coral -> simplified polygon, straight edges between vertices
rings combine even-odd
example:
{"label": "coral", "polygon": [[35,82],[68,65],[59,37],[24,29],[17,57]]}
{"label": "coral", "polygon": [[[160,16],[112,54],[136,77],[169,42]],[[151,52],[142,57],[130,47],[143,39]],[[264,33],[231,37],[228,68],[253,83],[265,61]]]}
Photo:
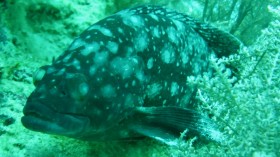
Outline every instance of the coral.
{"label": "coral", "polygon": [[[280,130],[279,121],[280,108],[279,104],[280,86],[279,82],[280,74],[280,40],[279,36],[280,32],[280,21],[275,19],[262,33],[255,44],[247,48],[241,49],[239,56],[232,56],[228,58],[219,59],[215,58],[211,59],[211,64],[215,72],[214,77],[210,78],[207,74],[196,78],[192,77],[187,78],[189,83],[198,87],[199,91],[197,97],[200,103],[197,107],[202,112],[213,113],[213,117],[220,126],[224,126],[222,129],[227,138],[223,143],[231,155],[237,153],[241,156],[251,156],[249,155],[260,156],[257,154],[270,154],[267,156],[279,156],[280,141],[279,134]],[[226,68],[225,64],[233,64],[238,68],[239,78],[231,77],[231,70]],[[271,12],[279,19],[280,8],[270,8]]]}

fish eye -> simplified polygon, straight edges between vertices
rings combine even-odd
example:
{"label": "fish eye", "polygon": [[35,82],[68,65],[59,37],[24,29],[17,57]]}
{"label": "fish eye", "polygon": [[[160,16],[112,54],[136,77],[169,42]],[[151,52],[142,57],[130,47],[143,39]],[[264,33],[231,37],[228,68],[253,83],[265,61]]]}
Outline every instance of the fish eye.
{"label": "fish eye", "polygon": [[37,70],[33,76],[33,83],[36,87],[38,83],[38,82],[42,80],[42,79],[46,73],[46,70],[42,68],[38,69],[40,70]]}

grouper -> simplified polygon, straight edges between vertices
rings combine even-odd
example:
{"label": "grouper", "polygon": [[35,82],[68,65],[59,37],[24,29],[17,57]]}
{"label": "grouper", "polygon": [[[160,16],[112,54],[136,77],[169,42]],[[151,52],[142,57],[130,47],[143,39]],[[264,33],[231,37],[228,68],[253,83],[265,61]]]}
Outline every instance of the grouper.
{"label": "grouper", "polygon": [[209,139],[218,140],[220,134],[214,122],[207,116],[197,112],[191,106],[195,102],[196,88],[188,85],[187,80],[188,76],[198,76],[212,71],[209,65],[209,60],[212,55],[219,57],[225,57],[237,52],[240,46],[239,40],[232,35],[207,24],[194,19],[187,15],[158,6],[145,5],[123,10],[101,20],[92,25],[74,40],[66,51],[54,60],[52,64],[41,67],[34,76],[35,89],[28,98],[23,110],[24,115],[21,119],[23,126],[31,130],[51,134],[60,135],[83,140],[104,141],[138,139],[142,137],[149,137],[170,144],[178,139],[184,131]]}

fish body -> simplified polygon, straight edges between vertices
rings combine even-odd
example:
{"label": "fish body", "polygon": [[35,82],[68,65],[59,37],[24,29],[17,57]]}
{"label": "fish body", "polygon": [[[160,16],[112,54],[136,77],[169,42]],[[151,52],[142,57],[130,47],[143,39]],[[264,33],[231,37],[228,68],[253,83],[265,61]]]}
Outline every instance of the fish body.
{"label": "fish body", "polygon": [[50,65],[41,67],[34,78],[36,88],[29,97],[23,111],[22,123],[26,128],[36,131],[66,136],[79,139],[100,141],[128,139],[147,136],[167,143],[179,137],[181,132],[187,129],[201,135],[211,137],[215,129],[212,121],[187,108],[192,104],[196,89],[190,87],[186,82],[188,76],[196,76],[211,71],[208,64],[210,55],[227,56],[232,51],[236,51],[239,46],[238,40],[231,35],[205,24],[200,23],[185,15],[157,6],[141,6],[124,10],[103,19],[91,26],[75,39],[68,49]]}

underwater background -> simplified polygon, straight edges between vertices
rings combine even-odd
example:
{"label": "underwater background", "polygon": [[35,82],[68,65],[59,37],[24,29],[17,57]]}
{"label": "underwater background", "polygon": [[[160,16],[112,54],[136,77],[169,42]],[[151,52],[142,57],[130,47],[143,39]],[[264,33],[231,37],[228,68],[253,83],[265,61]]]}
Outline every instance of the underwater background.
{"label": "underwater background", "polygon": [[[275,157],[280,156],[280,47],[280,2],[276,0],[156,0],[76,0],[69,1],[57,0],[50,1],[43,0],[0,0],[0,157],[54,157],[59,156],[88,157],[92,156],[101,157],[119,156],[129,157],[156,156],[165,157],[202,156],[236,156]],[[196,98],[200,103],[196,107],[196,111],[209,115],[220,126],[220,130],[226,138],[219,142],[201,142],[195,137],[186,141],[182,141],[176,146],[171,146],[149,139],[130,142],[120,142],[110,141],[102,143],[81,141],[64,137],[45,134],[28,130],[23,127],[20,120],[23,114],[22,110],[28,96],[34,89],[32,78],[33,73],[41,66],[51,64],[53,58],[61,54],[80,33],[92,24],[105,17],[122,9],[143,4],[151,4],[167,6],[179,12],[187,14],[201,21],[207,22],[238,37],[245,44],[238,54],[222,59],[212,58],[210,62],[215,71],[215,77],[205,75],[196,77],[189,77],[187,83],[194,86],[198,86],[198,93]],[[231,71],[228,66],[233,67],[237,70]]]}

